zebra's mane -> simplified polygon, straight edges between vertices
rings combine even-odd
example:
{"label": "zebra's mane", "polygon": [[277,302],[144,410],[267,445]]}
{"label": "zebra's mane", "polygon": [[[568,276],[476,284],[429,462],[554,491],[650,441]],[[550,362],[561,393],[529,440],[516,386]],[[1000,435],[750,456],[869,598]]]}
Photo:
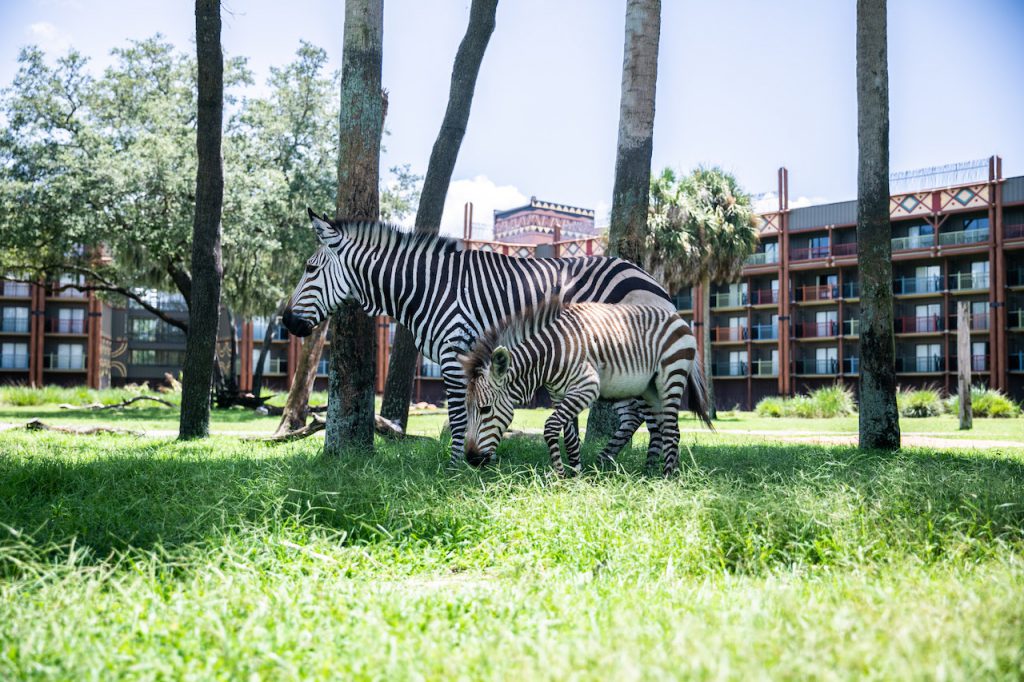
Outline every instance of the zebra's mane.
{"label": "zebra's mane", "polygon": [[444,253],[450,253],[459,250],[459,245],[457,241],[449,237],[419,232],[390,223],[382,221],[373,221],[351,220],[347,219],[337,220],[330,219],[325,215],[323,219],[340,232],[356,240],[362,239],[371,244],[385,244],[389,242],[393,243],[399,248],[414,248],[420,246],[432,246]]}
{"label": "zebra's mane", "polygon": [[466,372],[471,379],[481,374],[484,366],[489,361],[494,350],[500,346],[512,347],[517,345],[526,339],[542,331],[560,318],[565,309],[562,299],[557,295],[551,295],[545,299],[517,313],[513,313],[497,324],[486,330],[474,344],[462,363]]}

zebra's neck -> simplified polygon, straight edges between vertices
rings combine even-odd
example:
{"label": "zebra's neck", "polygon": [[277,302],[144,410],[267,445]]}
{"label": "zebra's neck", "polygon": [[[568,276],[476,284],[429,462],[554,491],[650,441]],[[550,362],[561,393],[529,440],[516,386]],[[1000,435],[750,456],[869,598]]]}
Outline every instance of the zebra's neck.
{"label": "zebra's neck", "polygon": [[529,342],[534,339],[529,339],[510,350],[510,363],[509,386],[513,400],[519,403],[523,403],[531,399],[545,382],[545,377],[549,374],[552,353],[539,353],[534,345]]}

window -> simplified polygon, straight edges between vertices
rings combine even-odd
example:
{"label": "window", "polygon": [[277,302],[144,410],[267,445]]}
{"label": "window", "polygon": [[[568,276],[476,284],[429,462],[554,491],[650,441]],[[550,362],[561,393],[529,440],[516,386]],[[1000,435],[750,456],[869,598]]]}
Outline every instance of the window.
{"label": "window", "polygon": [[439,364],[432,361],[427,358],[423,357],[419,374],[423,377],[439,378],[441,375],[441,368]]}
{"label": "window", "polygon": [[985,371],[987,368],[987,362],[988,346],[987,342],[972,342],[972,350],[971,367],[972,371]]}
{"label": "window", "polygon": [[65,273],[59,277],[56,295],[66,297],[83,297],[85,293],[73,285],[84,285],[84,276]]}
{"label": "window", "polygon": [[905,283],[904,290],[901,292],[905,294],[920,293],[927,293],[938,292],[942,290],[941,269],[939,265],[929,265],[927,266],[918,266],[915,270],[915,279],[911,282]]}
{"label": "window", "polygon": [[838,353],[837,348],[833,347],[815,348],[815,373],[824,374],[834,374],[838,373]]}
{"label": "window", "polygon": [[989,261],[985,261],[975,262],[971,263],[971,284],[970,288],[987,288],[989,285]]}
{"label": "window", "polygon": [[135,341],[152,342],[156,340],[157,328],[157,320],[152,318],[133,318],[131,321],[131,332],[130,330],[131,339]]}
{"label": "window", "polygon": [[810,258],[823,258],[828,256],[829,252],[829,236],[822,236],[820,237],[813,237],[809,239],[808,245]]}
{"label": "window", "polygon": [[184,352],[176,350],[133,349],[130,353],[130,364],[137,365],[160,366],[180,366],[184,358]]}
{"label": "window", "polygon": [[7,369],[23,369],[28,368],[28,345],[24,343],[4,342],[0,348],[0,368]]}
{"label": "window", "polygon": [[84,347],[80,344],[60,344],[57,346],[56,361],[55,366],[51,364],[51,368],[62,369],[83,369],[85,365],[84,358]]}
{"label": "window", "polygon": [[918,237],[930,235],[934,234],[934,227],[929,223],[923,223],[925,224],[911,225],[908,229],[908,236],[913,237]]}
{"label": "window", "polygon": [[75,334],[85,333],[85,310],[82,308],[63,308],[58,310],[58,316],[55,329],[56,333]]}
{"label": "window", "polygon": [[731,351],[729,354],[729,365],[727,375],[732,376],[741,376],[747,374],[747,368],[748,356],[746,351]]}
{"label": "window", "polygon": [[137,349],[130,352],[130,364],[139,365],[156,365],[156,350],[139,350]]}
{"label": "window", "polygon": [[3,309],[2,325],[0,329],[5,332],[28,332],[29,328],[29,309],[26,307],[8,307]]}
{"label": "window", "polygon": [[778,242],[766,242],[764,245],[764,252],[766,255],[766,263],[773,263],[778,262]]}
{"label": "window", "polygon": [[817,311],[815,315],[816,336],[834,336],[838,334],[838,312],[833,310],[831,311]]}
{"label": "window", "polygon": [[970,230],[982,230],[987,232],[989,228],[989,222],[988,217],[978,217],[976,218],[965,218],[963,222],[963,228],[965,231]]}
{"label": "window", "polygon": [[934,372],[941,371],[941,348],[940,344],[918,344],[916,347],[916,362],[915,371],[920,372]]}
{"label": "window", "polygon": [[942,330],[941,319],[941,305],[937,303],[931,304],[923,304],[915,306],[915,318],[912,323],[905,325],[904,331],[909,332],[934,332]]}

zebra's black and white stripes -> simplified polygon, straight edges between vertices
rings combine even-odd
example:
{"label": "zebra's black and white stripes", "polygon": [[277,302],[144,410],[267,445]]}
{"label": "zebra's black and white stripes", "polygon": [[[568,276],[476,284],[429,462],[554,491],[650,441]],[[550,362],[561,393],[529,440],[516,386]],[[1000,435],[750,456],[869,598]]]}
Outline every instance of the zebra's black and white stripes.
{"label": "zebra's black and white stripes", "polygon": [[567,302],[586,301],[640,304],[675,311],[668,294],[644,270],[617,258],[523,259],[479,251],[463,251],[459,243],[447,238],[410,233],[379,222],[331,221],[309,212],[321,246],[311,257],[282,320],[291,333],[304,337],[345,299],[356,300],[369,315],[389,315],[412,331],[418,351],[440,365],[447,395],[452,437],[452,462],[462,459],[466,420],[464,406],[466,379],[456,355],[467,352],[474,341],[490,326],[557,293]]}
{"label": "zebra's black and white stripes", "polygon": [[621,419],[618,431],[598,458],[602,462],[610,461],[641,423],[638,399],[642,399],[652,415],[651,442],[647,461],[662,451],[666,476],[678,469],[678,415],[687,392],[690,409],[709,426],[705,393],[696,361],[697,342],[688,325],[673,311],[647,306],[582,303],[564,306],[554,299],[513,317],[488,330],[461,361],[469,378],[466,403],[468,420],[466,455],[471,464],[479,465],[487,461],[512,419],[515,405],[524,401],[543,385],[556,402],[554,411],[545,424],[544,435],[555,471],[564,474],[557,437],[565,430],[566,455],[573,472],[580,471],[579,440],[571,423],[597,396],[616,400]]}

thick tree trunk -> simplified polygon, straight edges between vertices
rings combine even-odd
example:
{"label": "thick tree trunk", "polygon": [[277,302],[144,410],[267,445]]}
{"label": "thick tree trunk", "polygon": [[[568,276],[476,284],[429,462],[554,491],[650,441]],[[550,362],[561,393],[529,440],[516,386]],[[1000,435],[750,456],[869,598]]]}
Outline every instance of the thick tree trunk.
{"label": "thick tree trunk", "polygon": [[714,393],[714,382],[712,362],[711,326],[710,322],[711,318],[710,306],[711,284],[709,279],[704,279],[700,284],[701,295],[698,303],[701,307],[702,322],[700,331],[702,339],[703,349],[702,361],[705,374],[705,380],[708,409],[708,415],[712,420],[717,419],[717,406]]}
{"label": "thick tree trunk", "polygon": [[282,417],[274,436],[279,436],[304,427],[307,419],[309,397],[313,389],[317,373],[317,368],[325,344],[327,323],[323,322],[315,327],[310,335],[304,339],[298,362],[293,378],[293,383],[283,410]]}
{"label": "thick tree trunk", "polygon": [[223,59],[220,40],[221,24],[219,0],[196,0],[195,8],[198,69],[198,88],[196,208],[194,216],[191,267],[192,273],[189,324],[183,370],[179,439],[205,438],[209,432],[211,385],[214,370],[222,275],[220,233],[224,183],[221,149],[223,106]]}
{"label": "thick tree trunk", "polygon": [[[257,398],[261,395],[264,376],[264,368],[266,359],[269,355],[274,333],[276,331],[278,318],[282,315],[287,303],[287,298],[279,304],[271,319],[267,323],[259,356],[253,372],[252,392]],[[318,363],[319,357],[314,363],[314,369]],[[313,375],[315,379],[315,370]],[[289,394],[289,402],[291,397]]]}
{"label": "thick tree trunk", "polygon": [[[439,230],[445,200],[458,154],[468,121],[477,78],[485,51],[494,29],[497,0],[474,0],[471,7],[468,28],[456,55],[451,80],[448,107],[432,151],[421,194],[415,222],[415,231],[436,234]],[[405,427],[407,423],[417,357],[413,334],[400,324],[391,350],[381,412],[382,416]]]}
{"label": "thick tree trunk", "polygon": [[889,133],[886,0],[857,0],[856,62],[858,117],[858,221],[857,225],[858,261],[861,285],[860,387],[859,435],[861,448],[895,450],[900,447],[900,431],[896,401],[895,353],[893,327],[893,303],[889,177]]}
{"label": "thick tree trunk", "polygon": [[[660,36],[660,0],[627,0],[625,23],[624,56],[622,75],[619,124],[609,240],[609,254],[621,257],[640,265],[646,229],[649,200],[658,56]],[[616,417],[608,404],[599,400],[591,410],[587,431],[587,442],[610,437],[615,429]]]}
{"label": "thick tree trunk", "polygon": [[[342,69],[337,210],[337,217],[374,220],[379,216],[379,165],[384,106],[381,86],[383,18],[383,0],[346,0]],[[336,455],[350,447],[372,449],[374,429],[375,321],[362,312],[357,303],[345,302],[331,320],[331,344],[325,454]]]}

